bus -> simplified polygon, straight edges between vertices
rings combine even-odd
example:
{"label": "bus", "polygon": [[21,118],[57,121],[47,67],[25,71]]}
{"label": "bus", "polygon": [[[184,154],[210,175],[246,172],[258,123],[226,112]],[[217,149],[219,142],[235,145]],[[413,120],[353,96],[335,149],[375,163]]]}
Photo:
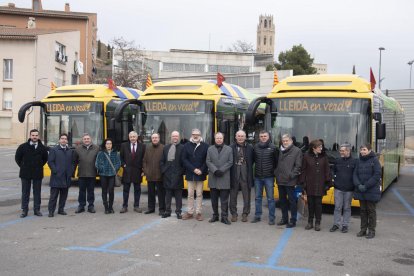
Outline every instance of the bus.
{"label": "bus", "polygon": [[[219,84],[214,80],[174,80],[155,83],[143,92],[139,100],[142,112],[142,128],[138,134],[144,143],[150,144],[152,133],[159,133],[161,144],[168,144],[170,140],[170,133],[177,129],[180,133],[181,143],[187,142],[190,138],[192,129],[197,128],[201,130],[203,141],[210,145],[214,144],[214,133],[218,131],[224,133],[226,145],[234,141],[235,133],[240,129],[246,131],[248,140],[252,142],[256,139],[261,128],[260,114],[264,117],[264,111],[259,107],[255,116],[257,124],[249,126],[246,123],[246,111],[251,101],[257,96],[238,86],[226,83]],[[125,101],[120,104],[115,112],[115,116],[118,122],[122,122],[124,115],[123,109],[129,105],[137,105],[137,102]],[[208,186],[206,181],[203,188],[208,192]]]}
{"label": "bus", "polygon": [[[254,124],[254,116],[255,110],[259,104],[266,104],[265,123],[265,129],[269,130],[275,145],[280,145],[281,135],[288,132],[298,140],[296,145],[301,146],[300,142],[304,140],[323,139],[327,155],[331,164],[335,158],[339,157],[339,144],[348,143],[352,145],[352,157],[359,158],[359,147],[364,143],[371,143],[379,158],[382,168],[382,181],[381,190],[384,191],[393,181],[398,179],[399,172],[403,161],[404,139],[404,111],[400,104],[394,99],[385,95],[379,89],[372,89],[369,82],[356,75],[305,75],[286,78],[277,85],[273,89],[266,97],[259,98],[251,103],[247,116],[248,123]],[[323,198],[323,204],[334,204],[333,188]],[[359,206],[359,202],[353,200],[352,205]],[[276,197],[278,197],[276,188]]]}
{"label": "bus", "polygon": [[[45,145],[49,147],[56,145],[59,139],[59,133],[68,133],[68,146],[73,147],[81,143],[83,134],[88,133],[92,138],[93,143],[100,146],[105,138],[111,137],[114,141],[114,148],[119,150],[121,142],[128,141],[128,133],[133,130],[137,130],[141,128],[141,118],[139,118],[141,113],[136,110],[140,107],[132,105],[125,110],[121,124],[115,123],[114,113],[116,108],[124,101],[136,101],[143,92],[135,89],[102,84],[91,84],[87,85],[78,85],[64,86],[52,89],[48,95],[40,101],[35,101],[24,104],[20,109],[18,113],[18,118],[21,123],[25,121],[26,111],[34,107],[40,107],[40,126],[39,131]],[[45,175],[50,176],[50,170],[45,164]]]}

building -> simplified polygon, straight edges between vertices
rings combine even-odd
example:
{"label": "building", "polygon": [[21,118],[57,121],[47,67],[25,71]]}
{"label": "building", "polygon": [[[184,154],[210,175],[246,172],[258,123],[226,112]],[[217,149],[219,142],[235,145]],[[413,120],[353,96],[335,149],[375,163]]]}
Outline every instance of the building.
{"label": "building", "polygon": [[327,72],[328,68],[327,70],[327,64],[314,63],[313,65],[312,63],[312,67],[316,69],[317,70],[316,74],[325,74],[329,73]]}
{"label": "building", "polygon": [[32,9],[22,8],[17,8],[13,3],[9,3],[8,6],[0,6],[0,27],[17,28],[24,28],[28,27],[28,22],[30,17],[32,18],[31,22],[35,24],[37,28],[42,29],[69,30],[78,30],[80,33],[80,40],[78,56],[70,57],[80,61],[83,65],[83,70],[84,74],[79,74],[79,84],[94,82],[96,71],[97,18],[97,13],[92,13],[74,12],[70,11],[70,5],[66,3],[63,11],[43,10],[41,0],[32,0]]}
{"label": "building", "polygon": [[0,100],[1,104],[0,117],[0,144],[10,144],[19,143],[27,139],[28,130],[39,127],[39,110],[34,110],[28,114],[24,124],[18,122],[17,114],[21,106],[26,103],[31,101],[40,100],[46,96],[50,90],[51,81],[61,86],[65,83],[67,78],[72,81],[66,84],[77,84],[78,79],[74,70],[74,64],[76,59],[76,55],[80,50],[80,32],[76,30],[57,31],[55,30],[15,28],[0,28],[0,60],[3,69],[0,76]]}
{"label": "building", "polygon": [[257,42],[256,53],[261,54],[270,54],[274,57],[275,47],[275,27],[273,17],[272,15],[260,15],[259,19],[259,23],[257,26]]}

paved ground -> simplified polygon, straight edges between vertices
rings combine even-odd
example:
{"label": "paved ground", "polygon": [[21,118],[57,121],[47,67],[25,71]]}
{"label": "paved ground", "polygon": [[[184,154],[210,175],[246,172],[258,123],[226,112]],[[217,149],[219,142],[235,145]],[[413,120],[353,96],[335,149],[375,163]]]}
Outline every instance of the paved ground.
{"label": "paved ground", "polygon": [[[175,218],[162,219],[155,214],[147,215],[131,212],[119,214],[122,193],[120,188],[116,188],[116,215],[103,215],[99,187],[95,189],[97,214],[74,214],[77,203],[77,187],[71,187],[67,207],[68,216],[57,215],[53,218],[31,216],[20,220],[20,185],[17,166],[13,162],[15,148],[0,148],[0,256],[1,275],[191,275],[365,275],[413,275],[414,263],[414,167],[408,165],[402,169],[400,180],[387,190],[378,206],[377,238],[370,240],[354,236],[359,229],[359,220],[357,212],[353,214],[350,230],[347,234],[329,232],[333,219],[330,207],[323,215],[322,232],[304,230],[305,222],[302,218],[295,229],[267,225],[267,216],[258,224],[237,222],[229,226],[219,223],[198,222],[194,220],[182,221]],[[49,190],[45,178],[42,195],[42,211],[46,215]],[[212,214],[209,199],[205,199],[203,213],[207,218]],[[147,195],[144,190],[141,206],[147,205]],[[276,220],[280,220],[280,212],[278,208]]]}

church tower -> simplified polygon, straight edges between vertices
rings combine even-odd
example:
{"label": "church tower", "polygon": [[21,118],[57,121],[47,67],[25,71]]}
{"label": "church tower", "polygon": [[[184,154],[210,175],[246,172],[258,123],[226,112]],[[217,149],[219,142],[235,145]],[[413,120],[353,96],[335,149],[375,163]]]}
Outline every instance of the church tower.
{"label": "church tower", "polygon": [[275,39],[275,27],[272,15],[260,15],[259,19],[259,23],[257,27],[257,47],[256,52],[260,54],[271,54],[274,56],[275,47],[274,43]]}

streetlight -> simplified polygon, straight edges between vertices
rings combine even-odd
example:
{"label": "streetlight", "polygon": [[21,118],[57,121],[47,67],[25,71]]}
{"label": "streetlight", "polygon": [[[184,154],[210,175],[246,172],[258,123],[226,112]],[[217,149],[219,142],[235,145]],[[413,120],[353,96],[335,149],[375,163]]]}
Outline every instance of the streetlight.
{"label": "streetlight", "polygon": [[411,75],[412,71],[412,66],[414,62],[414,60],[412,60],[408,62],[408,64],[410,67],[410,76],[409,81],[410,79],[409,83],[409,87],[411,90],[411,81],[412,73]]}
{"label": "streetlight", "polygon": [[381,52],[386,49],[383,47],[379,47],[380,54],[379,63],[379,89],[381,89],[381,80],[382,82],[381,75]]}

